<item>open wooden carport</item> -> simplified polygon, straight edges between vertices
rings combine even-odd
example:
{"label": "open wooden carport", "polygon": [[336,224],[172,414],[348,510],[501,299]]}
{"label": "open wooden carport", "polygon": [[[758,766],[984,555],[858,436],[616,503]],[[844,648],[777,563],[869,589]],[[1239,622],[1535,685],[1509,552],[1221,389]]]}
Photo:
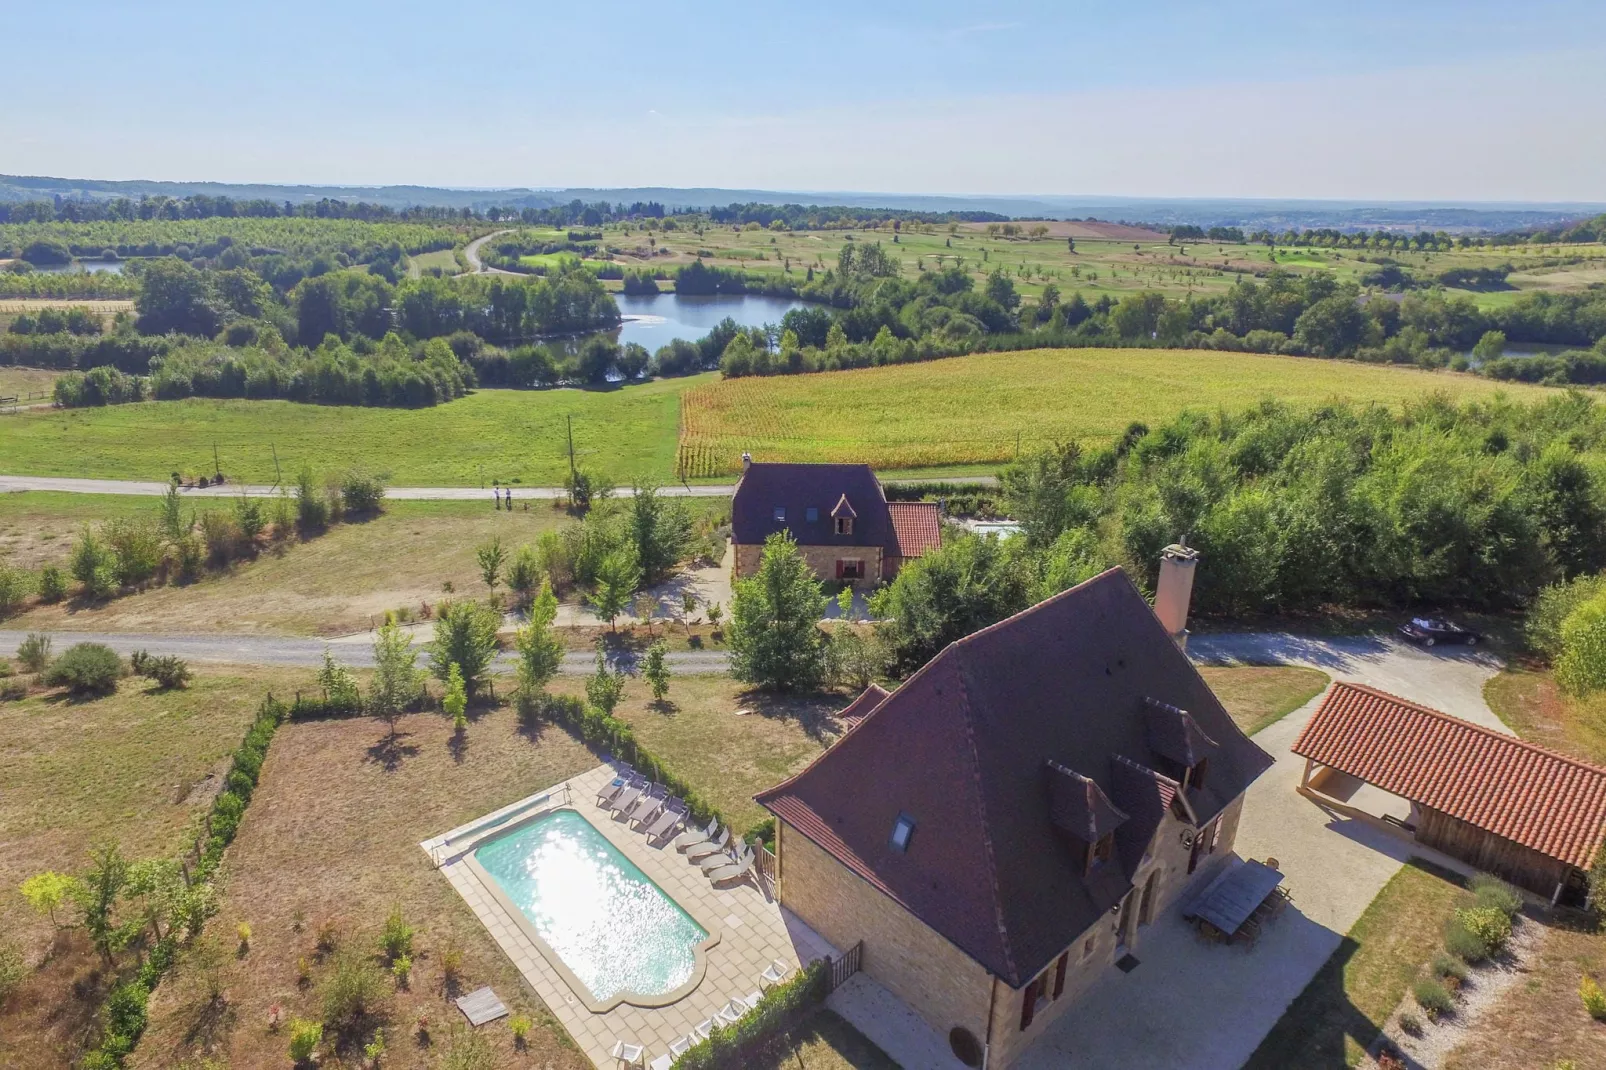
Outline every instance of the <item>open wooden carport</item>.
{"label": "open wooden carport", "polygon": [[1321,800],[1323,782],[1336,773],[1410,802],[1410,816],[1394,820],[1421,843],[1552,900],[1581,906],[1587,894],[1587,875],[1606,831],[1606,770],[1368,687],[1343,682],[1334,685],[1290,749],[1307,760],[1299,791]]}

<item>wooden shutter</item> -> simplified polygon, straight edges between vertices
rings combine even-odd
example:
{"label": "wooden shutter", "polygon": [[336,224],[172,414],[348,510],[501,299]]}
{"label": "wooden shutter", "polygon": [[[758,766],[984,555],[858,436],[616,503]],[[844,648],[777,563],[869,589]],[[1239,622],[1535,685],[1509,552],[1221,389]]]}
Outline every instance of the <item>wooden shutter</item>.
{"label": "wooden shutter", "polygon": [[1028,1029],[1032,1023],[1034,1017],[1038,986],[1038,982],[1035,980],[1023,990],[1023,998],[1020,1027],[1021,1031]]}
{"label": "wooden shutter", "polygon": [[844,561],[839,558],[836,562],[836,579],[842,579],[844,574]]}
{"label": "wooden shutter", "polygon": [[1053,998],[1057,1000],[1062,995],[1064,988],[1068,962],[1068,951],[1060,956],[1056,966],[1053,988]]}

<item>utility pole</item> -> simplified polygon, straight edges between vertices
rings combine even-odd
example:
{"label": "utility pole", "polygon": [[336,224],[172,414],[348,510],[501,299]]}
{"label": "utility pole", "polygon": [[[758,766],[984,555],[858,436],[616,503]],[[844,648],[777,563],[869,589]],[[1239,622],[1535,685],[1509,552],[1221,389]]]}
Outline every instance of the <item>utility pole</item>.
{"label": "utility pole", "polygon": [[217,445],[214,439],[213,447],[214,453],[214,475],[220,475],[221,473],[220,463],[218,455]]}
{"label": "utility pole", "polygon": [[570,484],[572,488],[576,482],[577,473],[572,432],[572,415],[566,416],[568,457],[570,466],[571,476]]}
{"label": "utility pole", "polygon": [[274,486],[278,487],[282,485],[282,473],[276,451],[276,445],[270,441],[270,449],[272,449],[275,466],[276,478]]}

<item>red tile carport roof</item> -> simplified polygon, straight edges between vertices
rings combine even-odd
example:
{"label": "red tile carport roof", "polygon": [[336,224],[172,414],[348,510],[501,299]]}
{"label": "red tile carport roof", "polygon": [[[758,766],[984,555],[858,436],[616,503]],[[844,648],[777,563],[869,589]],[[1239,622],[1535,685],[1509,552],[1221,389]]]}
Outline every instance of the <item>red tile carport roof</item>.
{"label": "red tile carport roof", "polygon": [[894,546],[887,548],[905,558],[916,558],[940,547],[941,529],[938,504],[930,502],[889,502],[888,506],[894,535]]}
{"label": "red tile carport roof", "polygon": [[1367,687],[1342,682],[1333,686],[1292,747],[1295,754],[1349,774],[1375,786],[1584,870],[1590,866],[1606,826],[1606,770]]}

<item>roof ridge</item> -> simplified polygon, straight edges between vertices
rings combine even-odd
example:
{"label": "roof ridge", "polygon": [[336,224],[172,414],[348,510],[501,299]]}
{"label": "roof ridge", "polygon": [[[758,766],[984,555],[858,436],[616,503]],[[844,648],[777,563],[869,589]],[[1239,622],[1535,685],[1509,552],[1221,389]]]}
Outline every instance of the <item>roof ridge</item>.
{"label": "roof ridge", "polygon": [[1465,728],[1506,745],[1513,745],[1553,758],[1606,778],[1606,768],[1524,739],[1514,734],[1506,734],[1476,723],[1421,704],[1372,686],[1346,681],[1336,681],[1323,700],[1323,707],[1340,688],[1361,692],[1396,703],[1428,716]]}
{"label": "roof ridge", "polygon": [[1145,774],[1174,786],[1180,790],[1181,786],[1180,782],[1124,755],[1117,753],[1111,756],[1112,760],[1126,764],[1141,774]]}
{"label": "roof ridge", "polygon": [[942,656],[948,649],[972,644],[976,640],[1001,630],[1017,620],[1065,600],[1072,595],[1117,574],[1129,584],[1146,606],[1147,602],[1121,566],[1116,565],[1086,580],[990,625],[955,640],[933,657],[933,661]]}
{"label": "roof ridge", "polygon": [[980,831],[985,860],[988,888],[991,894],[994,917],[1004,963],[1012,978],[1019,975],[1019,970],[1014,960],[1008,928],[1003,910],[1003,898],[998,879],[997,859],[987,818],[985,788],[980,769],[981,763],[976,738],[969,684],[969,659],[962,659],[955,675],[960,692],[960,721],[963,727],[971,765],[974,792],[980,820]]}

